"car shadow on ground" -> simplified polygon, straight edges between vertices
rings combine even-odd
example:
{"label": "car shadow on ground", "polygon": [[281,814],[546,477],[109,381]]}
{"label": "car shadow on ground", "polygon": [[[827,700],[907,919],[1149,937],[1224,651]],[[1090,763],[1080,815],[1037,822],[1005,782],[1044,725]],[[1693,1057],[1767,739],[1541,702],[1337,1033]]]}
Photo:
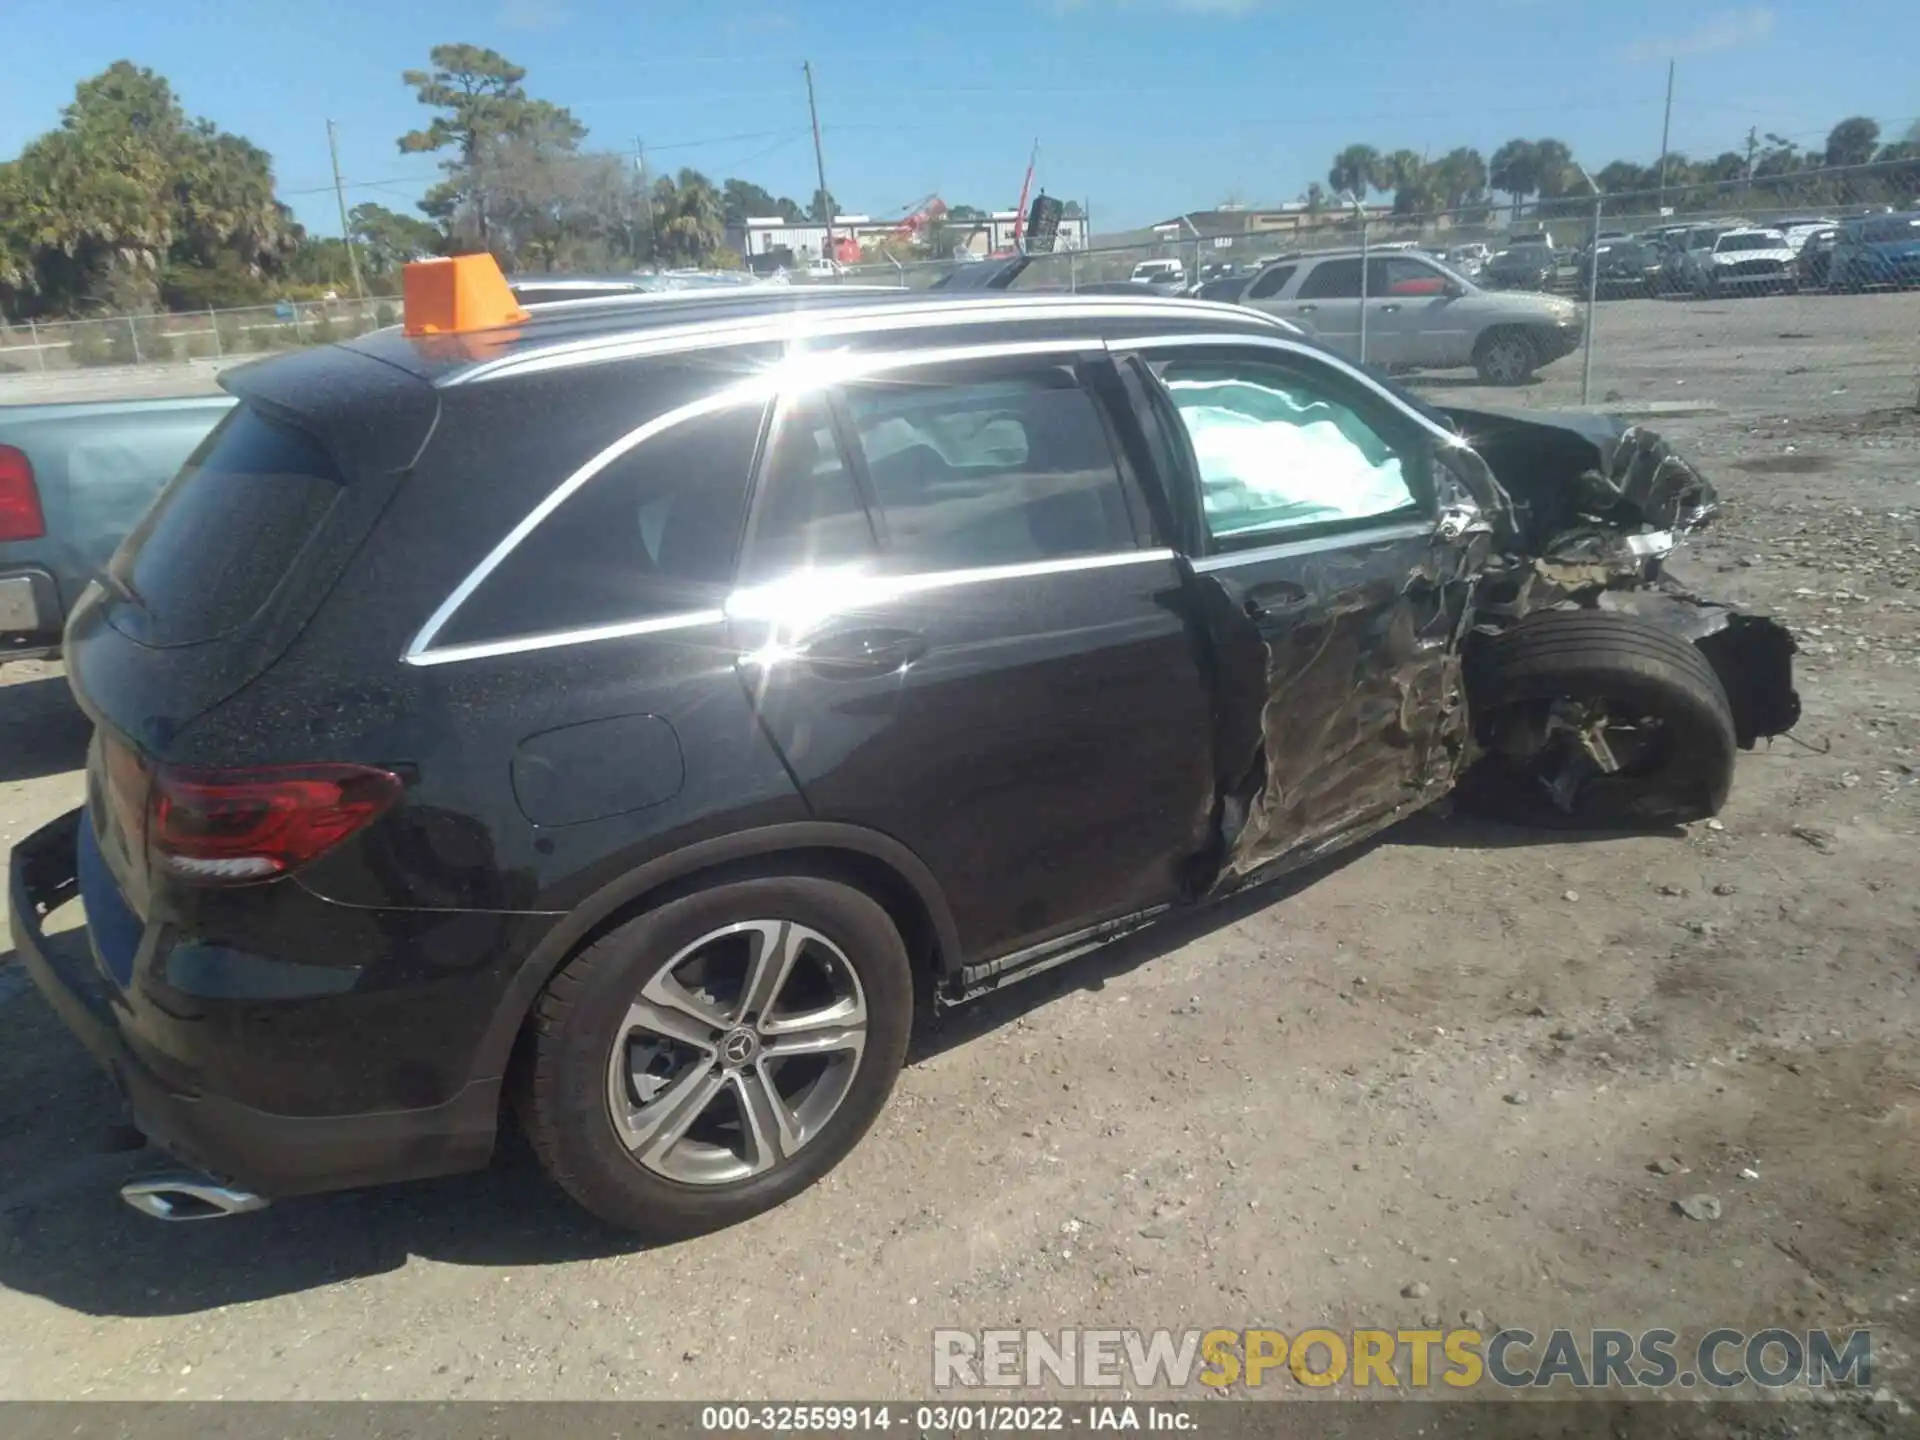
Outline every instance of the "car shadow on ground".
{"label": "car shadow on ground", "polygon": [[1545,377],[1537,373],[1516,385],[1497,386],[1475,375],[1438,374],[1416,371],[1400,377],[1403,383],[1408,383],[1418,390],[1495,389],[1522,392],[1535,388],[1545,383]]}
{"label": "car shadow on ground", "polygon": [[109,1083],[36,996],[0,1008],[0,1043],[25,1045],[43,1060],[30,1086],[10,1085],[0,1104],[0,1127],[31,1130],[38,1144],[0,1143],[0,1285],[88,1315],[134,1317],[181,1316],[392,1272],[416,1256],[460,1265],[517,1266],[607,1257],[647,1248],[632,1236],[599,1224],[550,1184],[510,1126],[491,1169],[463,1176],[283,1202],[255,1215],[168,1225],[139,1215],[118,1200],[118,1186],[134,1176],[182,1168],[154,1150],[105,1154],[99,1143],[120,1109]]}
{"label": "car shadow on ground", "polygon": [[[0,1285],[89,1315],[141,1317],[185,1315],[386,1273],[416,1256],[449,1264],[499,1267],[587,1260],[641,1252],[648,1244],[593,1220],[547,1180],[511,1122],[490,1169],[467,1175],[284,1202],[258,1214],[170,1226],[138,1215],[118,1200],[117,1187],[132,1176],[178,1168],[156,1151],[108,1152],[101,1143],[121,1110],[107,1080],[36,995],[0,1005]],[[1176,915],[1079,959],[918,1024],[907,1062],[913,1065],[973,1041],[1076,990],[1101,991],[1109,982],[1299,892],[1384,844],[1538,845],[1576,838],[1420,815],[1363,844],[1207,907]]]}
{"label": "car shadow on ground", "polygon": [[52,676],[0,687],[0,733],[7,735],[6,743],[0,747],[0,783],[31,780],[76,769],[84,764],[92,725],[75,702],[64,676]]}

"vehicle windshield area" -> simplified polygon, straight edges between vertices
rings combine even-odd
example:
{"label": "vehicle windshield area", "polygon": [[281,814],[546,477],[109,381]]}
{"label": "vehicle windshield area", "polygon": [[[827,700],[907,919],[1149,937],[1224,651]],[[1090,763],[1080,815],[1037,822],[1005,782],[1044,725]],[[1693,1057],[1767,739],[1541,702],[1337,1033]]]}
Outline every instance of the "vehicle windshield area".
{"label": "vehicle windshield area", "polygon": [[1722,253],[1780,249],[1786,246],[1785,237],[1777,232],[1740,232],[1724,235],[1715,243],[1716,253]]}
{"label": "vehicle windshield area", "polygon": [[1440,278],[1471,289],[1474,283],[1458,267],[1466,257],[1455,255],[1444,259],[1424,252],[1421,257],[1427,267],[1439,273]]}
{"label": "vehicle windshield area", "polygon": [[1903,217],[1893,217],[1867,222],[1859,228],[1862,242],[1874,244],[1895,243],[1920,239],[1920,215]]}

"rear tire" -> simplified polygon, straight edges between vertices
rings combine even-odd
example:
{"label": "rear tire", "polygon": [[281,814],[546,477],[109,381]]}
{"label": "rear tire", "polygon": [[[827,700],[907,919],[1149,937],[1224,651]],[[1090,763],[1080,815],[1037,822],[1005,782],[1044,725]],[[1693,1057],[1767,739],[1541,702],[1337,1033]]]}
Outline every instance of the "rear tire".
{"label": "rear tire", "polygon": [[[819,1180],[849,1153],[884,1107],[906,1055],[914,1010],[914,982],[902,937],[881,905],[853,886],[813,875],[740,880],[687,894],[627,921],[575,956],[549,981],[532,1018],[531,1054],[520,1098],[521,1122],[547,1174],[594,1216],[654,1241],[681,1239],[732,1225],[781,1204]],[[756,973],[771,987],[749,992]]]}
{"label": "rear tire", "polygon": [[[1478,741],[1488,751],[1463,780],[1462,799],[1477,809],[1512,820],[1557,828],[1666,827],[1711,817],[1722,807],[1729,793],[1737,745],[1728,696],[1704,655],[1684,639],[1625,614],[1598,611],[1544,611],[1487,640],[1469,659],[1469,702]],[[1531,730],[1557,701],[1561,709],[1618,717],[1621,733],[1641,752],[1615,774],[1591,773],[1567,799],[1556,800],[1549,782],[1568,758],[1543,749],[1520,758],[1505,741],[1515,725]]]}
{"label": "rear tire", "polygon": [[1519,386],[1531,379],[1539,364],[1538,352],[1531,338],[1523,330],[1507,327],[1489,330],[1477,340],[1472,359],[1480,379],[1490,385]]}

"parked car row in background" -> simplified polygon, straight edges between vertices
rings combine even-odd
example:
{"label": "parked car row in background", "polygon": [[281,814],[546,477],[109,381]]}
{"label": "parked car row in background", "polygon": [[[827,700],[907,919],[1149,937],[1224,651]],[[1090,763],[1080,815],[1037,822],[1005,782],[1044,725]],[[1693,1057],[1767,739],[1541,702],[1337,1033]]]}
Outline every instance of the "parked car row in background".
{"label": "parked car row in background", "polygon": [[1476,277],[1491,288],[1541,290],[1570,289],[1583,296],[1590,289],[1601,298],[1679,296],[1711,298],[1750,293],[1791,293],[1801,289],[1862,290],[1920,284],[1920,211],[1867,215],[1844,220],[1828,217],[1790,217],[1763,225],[1730,216],[1709,222],[1665,225],[1636,234],[1603,230],[1595,241],[1579,251],[1571,268],[1539,232],[1515,236],[1509,248],[1493,255]]}

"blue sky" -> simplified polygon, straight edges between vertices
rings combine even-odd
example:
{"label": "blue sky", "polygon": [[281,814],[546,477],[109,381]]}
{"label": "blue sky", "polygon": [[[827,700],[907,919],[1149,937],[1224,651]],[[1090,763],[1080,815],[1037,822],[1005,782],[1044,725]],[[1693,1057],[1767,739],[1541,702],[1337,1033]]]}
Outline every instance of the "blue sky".
{"label": "blue sky", "polygon": [[336,120],[350,196],[407,208],[435,175],[432,157],[399,155],[394,138],[427,116],[398,77],[442,41],[488,44],[529,69],[529,92],[568,106],[590,127],[589,148],[625,151],[644,138],[653,165],[741,175],[805,202],[814,184],[801,60],[815,64],[830,186],[846,209],[896,215],[932,191],[955,203],[1012,206],[1032,141],[1040,139],[1039,183],[1052,194],[1090,203],[1098,230],[1133,226],[1233,197],[1254,203],[1295,197],[1346,141],[1437,152],[1461,143],[1490,151],[1513,134],[1560,136],[1588,166],[1658,155],[1667,56],[1679,58],[1673,148],[1699,156],[1739,147],[1752,124],[1816,145],[1833,121],[1853,112],[1875,115],[1893,138],[1920,116],[1920,11],[1911,0],[1780,0],[1764,5],[1657,0],[1452,0],[1418,5],[1372,0],[945,0],[935,4],[833,4],[823,0],[387,0],[0,0],[0,32],[11,58],[0,94],[0,157],[55,123],[77,80],[123,57],[165,73],[190,109],[270,150],[283,196],[316,232],[338,233],[323,126]]}

